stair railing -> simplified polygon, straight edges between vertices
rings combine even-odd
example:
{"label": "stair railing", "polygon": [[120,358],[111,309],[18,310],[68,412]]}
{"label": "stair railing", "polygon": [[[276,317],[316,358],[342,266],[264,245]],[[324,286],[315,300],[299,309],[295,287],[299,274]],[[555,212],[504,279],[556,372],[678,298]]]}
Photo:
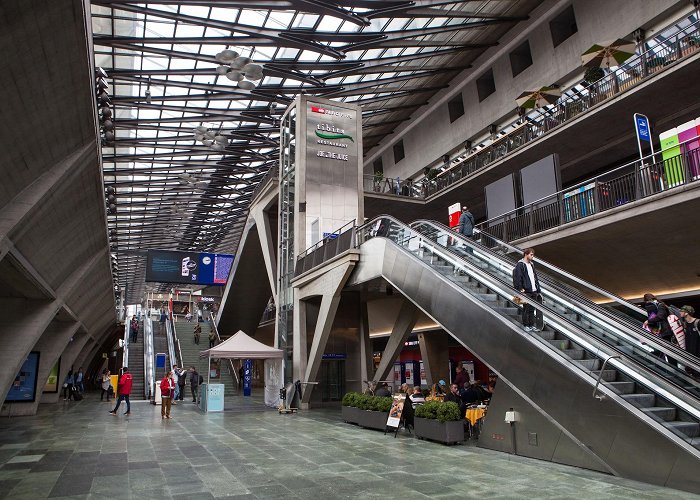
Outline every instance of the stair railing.
{"label": "stair railing", "polygon": [[144,359],[144,395],[147,400],[153,395],[155,394],[155,379],[154,356],[154,349],[152,319],[149,313],[144,319],[144,333],[143,337],[144,345],[143,353]]}
{"label": "stair railing", "polygon": [[177,364],[177,360],[176,356],[174,343],[173,338],[173,329],[174,327],[171,318],[167,318],[166,323],[166,333],[168,349],[168,353],[170,360],[170,371],[173,367],[173,364]]}
{"label": "stair railing", "polygon": [[128,366],[129,342],[130,337],[131,339],[130,325],[130,321],[126,320],[125,323],[125,330],[123,342],[123,355],[122,366]]}
{"label": "stair railing", "polygon": [[184,369],[182,354],[180,345],[180,341],[177,333],[177,329],[174,321],[172,324],[173,332],[173,336],[175,351],[176,356],[177,354],[177,358],[178,366]]}

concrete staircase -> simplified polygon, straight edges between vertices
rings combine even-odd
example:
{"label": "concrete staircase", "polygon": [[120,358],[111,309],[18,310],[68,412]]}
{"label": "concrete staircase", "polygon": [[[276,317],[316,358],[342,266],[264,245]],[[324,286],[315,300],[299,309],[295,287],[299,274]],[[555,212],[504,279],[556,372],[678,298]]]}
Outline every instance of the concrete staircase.
{"label": "concrete staircase", "polygon": [[[208,337],[211,330],[210,326],[208,322],[203,322],[199,323],[202,329],[199,346],[194,343],[194,327],[198,323],[194,322],[178,322],[174,323],[175,327],[176,336],[180,341],[180,346],[182,357],[182,363],[184,367],[195,366],[206,382],[206,372],[207,368],[206,359],[199,360],[199,352],[205,350],[209,347],[209,341]],[[216,382],[225,384],[224,401],[231,401],[231,398],[237,394],[237,386],[234,378],[230,372],[228,360],[221,360],[221,380]],[[187,396],[192,395],[189,391],[189,378],[187,384]]]}
{"label": "concrete staircase", "polygon": [[129,342],[129,350],[128,367],[133,379],[132,391],[130,398],[133,400],[141,400],[145,399],[144,388],[145,384],[144,361],[144,345],[143,336],[144,330],[143,325],[140,325],[138,337],[136,342]]}

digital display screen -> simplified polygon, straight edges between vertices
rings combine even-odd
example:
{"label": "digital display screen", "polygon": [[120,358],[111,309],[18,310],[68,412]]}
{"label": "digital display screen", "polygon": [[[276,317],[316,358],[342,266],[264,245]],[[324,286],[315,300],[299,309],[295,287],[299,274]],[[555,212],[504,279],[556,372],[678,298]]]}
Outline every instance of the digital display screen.
{"label": "digital display screen", "polygon": [[146,282],[176,283],[206,285],[225,285],[234,259],[234,255],[173,251],[149,250],[147,257]]}

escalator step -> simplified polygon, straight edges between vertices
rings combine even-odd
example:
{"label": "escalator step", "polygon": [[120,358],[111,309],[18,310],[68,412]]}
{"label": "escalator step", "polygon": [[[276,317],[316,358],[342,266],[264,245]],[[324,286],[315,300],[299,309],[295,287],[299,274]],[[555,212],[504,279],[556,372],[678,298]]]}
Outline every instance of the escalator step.
{"label": "escalator step", "polygon": [[664,421],[669,422],[673,421],[676,417],[676,408],[670,407],[652,407],[650,408],[642,408],[642,411]]}
{"label": "escalator step", "polygon": [[697,438],[700,434],[700,424],[693,422],[676,421],[672,422],[668,422],[664,423],[665,426],[670,428],[678,432],[682,433],[691,438]]}
{"label": "escalator step", "polygon": [[655,403],[656,398],[654,394],[640,393],[635,394],[626,394],[622,395],[623,398],[636,406],[642,408],[646,408],[653,407]]}
{"label": "escalator step", "polygon": [[575,360],[575,362],[579,364],[588,370],[597,370],[600,366],[601,363],[599,359],[585,359],[583,360]]}
{"label": "escalator step", "polygon": [[[603,381],[608,382],[616,383],[617,375],[617,371],[613,369],[607,369],[605,370],[604,370],[601,378]],[[598,371],[593,371],[591,372],[593,376],[597,378],[600,374],[600,373],[599,369]]]}
{"label": "escalator step", "polygon": [[487,302],[494,302],[498,300],[498,296],[495,294],[490,294],[476,293],[475,296],[480,300]]}
{"label": "escalator step", "polygon": [[[606,381],[608,386],[612,389],[619,394],[632,394],[634,390],[635,386],[635,382],[619,381]],[[609,370],[606,370],[607,373]]]}
{"label": "escalator step", "polygon": [[584,356],[585,351],[582,349],[565,349],[563,352],[572,359],[577,360],[582,360]]}
{"label": "escalator step", "polygon": [[569,348],[571,342],[567,339],[551,339],[553,340],[548,340],[549,343],[555,347],[561,350],[565,350]]}
{"label": "escalator step", "polygon": [[554,340],[555,335],[556,335],[554,331],[550,330],[544,330],[539,332],[535,332],[537,335],[546,340]]}

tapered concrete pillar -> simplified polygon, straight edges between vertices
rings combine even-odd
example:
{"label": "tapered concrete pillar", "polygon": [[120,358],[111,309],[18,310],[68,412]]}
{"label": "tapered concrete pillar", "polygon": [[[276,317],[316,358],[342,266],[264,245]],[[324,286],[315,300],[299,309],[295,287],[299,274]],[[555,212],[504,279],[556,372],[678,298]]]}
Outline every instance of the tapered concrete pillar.
{"label": "tapered concrete pillar", "polygon": [[[73,339],[64,350],[61,356],[61,375],[59,379],[59,386],[61,386],[66,375],[72,367],[76,370],[80,367],[75,364],[76,359],[88,341],[89,340],[89,336],[82,332],[77,332]],[[55,403],[62,399],[62,389],[56,394],[44,394],[41,400],[42,403]]]}
{"label": "tapered concrete pillar", "polygon": [[407,339],[411,333],[418,319],[420,312],[416,306],[408,300],[404,300],[397,319],[392,331],[378,368],[372,380],[375,384],[382,380],[386,379]]}
{"label": "tapered concrete pillar", "polygon": [[360,379],[362,382],[372,380],[374,375],[372,352],[369,324],[367,303],[366,298],[366,293],[362,292],[360,299],[360,323],[359,327],[361,364],[360,369]]}
{"label": "tapered concrete pillar", "polygon": [[447,333],[441,332],[418,333],[418,337],[421,355],[427,383],[430,387],[441,379],[449,381],[449,363],[448,340]]}

